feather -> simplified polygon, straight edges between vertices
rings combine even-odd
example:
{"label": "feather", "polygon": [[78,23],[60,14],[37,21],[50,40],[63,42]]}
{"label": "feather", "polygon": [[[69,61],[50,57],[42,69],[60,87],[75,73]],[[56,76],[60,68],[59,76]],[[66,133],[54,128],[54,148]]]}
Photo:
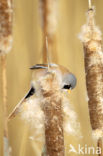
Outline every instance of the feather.
{"label": "feather", "polygon": [[23,98],[16,106],[13,111],[12,111],[8,117],[8,120],[13,118],[21,111],[21,107],[24,102],[28,101],[28,100],[35,92],[35,90],[32,86],[29,91]]}
{"label": "feather", "polygon": [[[37,64],[35,65],[30,68],[31,70],[36,69],[48,69],[48,64]],[[50,67],[57,67],[59,65],[55,64],[51,63],[53,64],[49,64]]]}

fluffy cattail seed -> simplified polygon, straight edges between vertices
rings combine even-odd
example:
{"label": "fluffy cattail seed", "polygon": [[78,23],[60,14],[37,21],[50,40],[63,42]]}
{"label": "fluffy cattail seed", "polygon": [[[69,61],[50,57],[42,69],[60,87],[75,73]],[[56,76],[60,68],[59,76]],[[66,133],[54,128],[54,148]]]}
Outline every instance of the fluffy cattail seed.
{"label": "fluffy cattail seed", "polygon": [[89,100],[88,102],[89,106],[90,120],[93,131],[93,135],[98,138],[102,137],[103,135],[103,55],[101,41],[101,32],[97,26],[96,26],[94,17],[95,13],[95,12],[94,8],[92,8],[88,10],[87,17],[87,22],[82,28],[82,30],[80,36],[79,36],[83,44],[84,50],[85,71],[86,73],[86,83]]}

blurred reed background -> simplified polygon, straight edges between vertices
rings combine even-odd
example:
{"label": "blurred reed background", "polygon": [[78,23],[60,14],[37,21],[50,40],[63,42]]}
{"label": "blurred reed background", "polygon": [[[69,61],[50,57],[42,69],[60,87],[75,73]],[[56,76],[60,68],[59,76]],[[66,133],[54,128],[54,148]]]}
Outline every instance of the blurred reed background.
{"label": "blurred reed background", "polygon": [[[74,107],[79,117],[79,121],[81,124],[82,138],[73,136],[67,136],[65,133],[66,156],[74,156],[74,153],[69,154],[68,151],[70,142],[76,149],[79,143],[84,146],[86,144],[89,146],[96,145],[96,142],[92,140],[89,118],[87,99],[86,95],[85,78],[84,66],[83,51],[82,45],[79,40],[77,36],[80,31],[81,27],[86,21],[85,14],[88,8],[88,0],[59,0],[59,10],[58,17],[59,17],[57,29],[56,40],[57,38],[56,45],[56,50],[58,58],[55,62],[69,68],[77,77],[78,82],[76,89],[73,90],[69,96],[70,102]],[[38,0],[14,0],[14,14],[13,37],[14,39],[12,51],[8,54],[7,59],[7,67],[8,89],[8,114],[25,94],[27,92],[30,85],[31,76],[31,72],[28,68],[37,63],[41,63],[42,57],[42,30],[40,24],[40,18],[38,8],[39,7]],[[12,156],[40,156],[42,148],[42,144],[35,141],[29,139],[30,133],[27,126],[18,116],[9,122],[9,139],[12,150]],[[103,22],[102,18],[103,10],[102,8],[103,4],[103,0],[93,0],[93,5],[96,6],[96,22],[99,27],[103,33]],[[3,125],[2,108],[1,102],[2,104],[1,91],[1,85],[0,87],[0,156],[4,155],[3,154],[3,142],[2,138],[3,134]]]}

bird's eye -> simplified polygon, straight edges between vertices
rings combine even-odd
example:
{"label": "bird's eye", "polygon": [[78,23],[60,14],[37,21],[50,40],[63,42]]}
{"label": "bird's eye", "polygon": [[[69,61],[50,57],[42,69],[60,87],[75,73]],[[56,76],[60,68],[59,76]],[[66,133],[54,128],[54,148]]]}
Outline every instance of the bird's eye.
{"label": "bird's eye", "polygon": [[63,89],[71,89],[75,88],[76,84],[77,81],[75,76],[71,73],[67,74],[65,74],[63,78],[63,82],[64,86],[63,84]]}
{"label": "bird's eye", "polygon": [[69,85],[65,85],[64,84],[63,89],[69,89],[73,86]]}

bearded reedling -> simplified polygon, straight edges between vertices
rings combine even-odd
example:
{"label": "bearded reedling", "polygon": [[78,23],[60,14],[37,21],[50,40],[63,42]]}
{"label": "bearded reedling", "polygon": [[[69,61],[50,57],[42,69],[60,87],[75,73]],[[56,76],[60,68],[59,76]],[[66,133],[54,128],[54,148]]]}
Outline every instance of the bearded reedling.
{"label": "bearded reedling", "polygon": [[[70,115],[68,116],[72,116],[71,118],[73,119],[74,113],[70,108],[65,110],[69,112],[65,112],[64,107],[65,103],[65,93],[68,91],[73,89],[76,85],[76,79],[74,75],[67,70],[67,69],[60,65],[54,64],[50,64],[49,67],[49,72],[48,69],[48,65],[46,64],[38,64],[30,68],[34,71],[33,76],[33,78],[29,92],[26,95],[21,101],[15,108],[11,114],[9,115],[9,119],[13,118],[14,117],[20,112],[22,113],[23,118],[28,119],[32,124],[33,122],[34,127],[38,129],[38,127],[43,127],[45,138],[46,154],[51,156],[55,156],[59,155],[64,156],[65,151],[64,150],[64,138],[63,133],[64,129],[63,125],[64,125],[63,121],[64,115],[66,113]],[[25,108],[24,114],[22,110],[24,109]],[[41,154],[44,155],[44,154],[45,153]],[[37,121],[39,120],[40,122]]]}
{"label": "bearded reedling", "polygon": [[91,6],[91,1],[89,0],[89,9],[87,13],[87,22],[82,28],[82,29],[81,33],[79,37],[83,44],[84,52],[85,71],[86,73],[86,82],[88,97],[89,98],[88,103],[89,109],[90,119],[93,135],[98,141],[98,145],[102,147],[101,141],[103,136],[103,58],[102,43],[101,45],[102,40],[101,36],[102,34],[98,27],[96,26],[95,21],[94,14],[95,16],[95,11],[94,7]]}
{"label": "bearded reedling", "polygon": [[4,155],[7,156],[9,155],[9,149],[8,138],[8,134],[7,117],[7,86],[6,69],[6,54],[11,50],[12,46],[12,21],[13,23],[12,19],[13,15],[12,0],[0,0],[0,55],[1,59],[2,77],[2,88],[3,104],[4,120]]}

